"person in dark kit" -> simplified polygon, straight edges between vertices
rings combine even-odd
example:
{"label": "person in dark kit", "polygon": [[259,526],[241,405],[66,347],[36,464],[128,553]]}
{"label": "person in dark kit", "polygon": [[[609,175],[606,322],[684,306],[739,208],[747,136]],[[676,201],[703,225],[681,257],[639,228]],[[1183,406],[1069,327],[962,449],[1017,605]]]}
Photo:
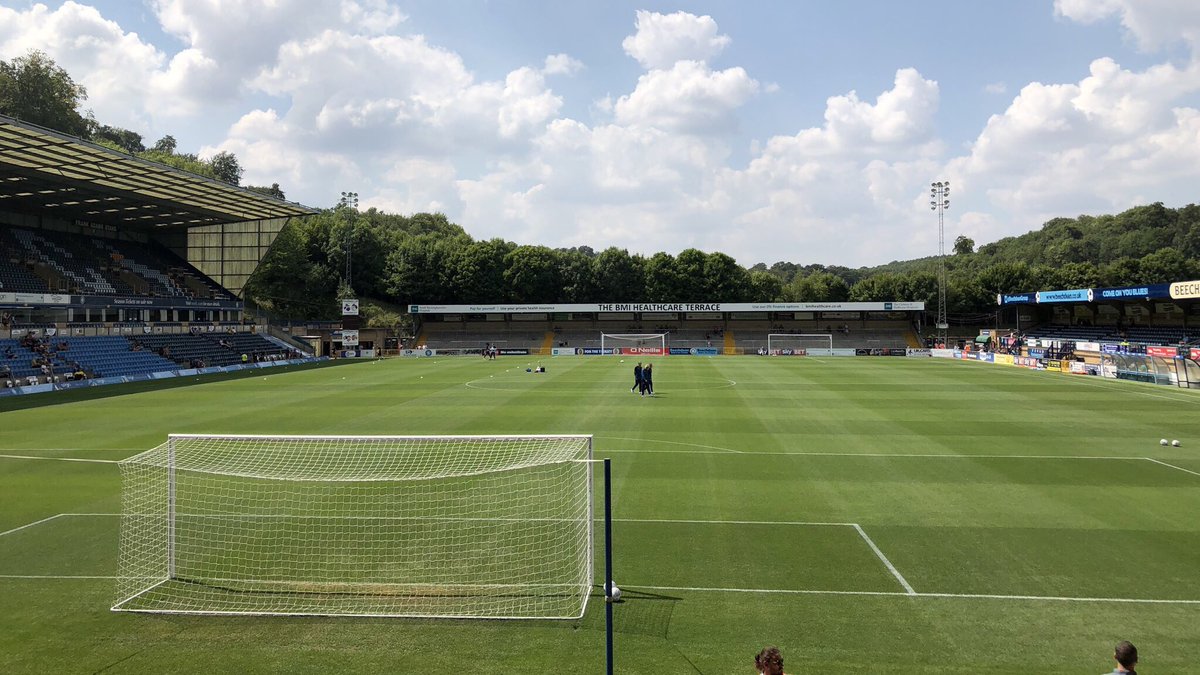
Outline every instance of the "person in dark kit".
{"label": "person in dark kit", "polygon": [[642,371],[643,395],[647,393],[652,396],[654,395],[652,373],[652,364],[647,363]]}
{"label": "person in dark kit", "polygon": [[643,370],[642,365],[639,361],[633,370],[635,381],[633,387],[631,388],[631,392],[636,392],[642,388],[643,384]]}

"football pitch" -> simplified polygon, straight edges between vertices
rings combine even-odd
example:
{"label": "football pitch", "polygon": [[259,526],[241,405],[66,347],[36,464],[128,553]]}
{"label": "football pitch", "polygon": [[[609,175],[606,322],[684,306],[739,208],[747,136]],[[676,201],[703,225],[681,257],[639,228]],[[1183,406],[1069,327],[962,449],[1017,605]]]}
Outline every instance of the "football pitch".
{"label": "football pitch", "polygon": [[[932,359],[848,358],[669,357],[655,361],[655,397],[632,395],[632,359],[503,357],[497,361],[461,357],[367,362],[126,393],[114,388],[88,398],[0,399],[0,673],[323,673],[334,672],[597,673],[604,668],[603,551],[597,551],[596,589],[582,620],[496,621],[282,617],[217,617],[113,613],[121,491],[116,461],[163,443],[168,434],[593,434],[596,458],[613,458],[614,576],[625,598],[614,608],[618,673],[753,673],[753,655],[767,643],[780,646],[789,672],[868,673],[1098,673],[1110,667],[1112,645],[1127,638],[1139,647],[1142,673],[1200,673],[1200,392]],[[1182,447],[1159,446],[1163,437],[1182,441]],[[541,362],[546,373],[524,372]]]}

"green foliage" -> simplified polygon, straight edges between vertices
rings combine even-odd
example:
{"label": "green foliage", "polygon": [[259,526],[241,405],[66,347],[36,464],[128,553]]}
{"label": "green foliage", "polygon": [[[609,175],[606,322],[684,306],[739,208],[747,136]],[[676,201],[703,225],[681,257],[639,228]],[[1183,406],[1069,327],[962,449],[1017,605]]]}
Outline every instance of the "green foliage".
{"label": "green foliage", "polygon": [[244,171],[241,166],[235,154],[226,151],[225,150],[214,155],[208,162],[212,169],[213,173],[218,180],[234,185],[239,185]]}
{"label": "green foliage", "polygon": [[244,186],[247,190],[259,193],[268,196],[283,200],[286,199],[285,193],[280,187],[278,183],[274,183],[270,186],[254,186],[250,185]]}
{"label": "green foliage", "polygon": [[964,235],[960,235],[955,239],[953,250],[956,255],[966,255],[974,252],[975,243],[974,240]]}
{"label": "green foliage", "polygon": [[94,142],[108,141],[124,152],[131,154],[137,154],[146,151],[141,135],[126,129],[106,125],[102,125],[93,131],[92,138]]}
{"label": "green foliage", "polygon": [[31,50],[24,55],[7,62],[0,60],[0,113],[12,117],[77,137],[87,137],[89,133],[89,119],[78,111],[87,97],[86,89],[73,81],[69,74],[42,51]]}

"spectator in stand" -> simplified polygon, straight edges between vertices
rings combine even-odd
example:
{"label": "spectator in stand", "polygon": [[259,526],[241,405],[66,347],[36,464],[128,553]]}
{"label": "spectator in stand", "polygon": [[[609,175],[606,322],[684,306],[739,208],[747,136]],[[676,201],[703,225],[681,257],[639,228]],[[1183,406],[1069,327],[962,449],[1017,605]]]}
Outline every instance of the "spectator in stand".
{"label": "spectator in stand", "polygon": [[762,675],[785,675],[783,668],[783,658],[779,649],[773,646],[769,646],[762,649],[755,657],[755,666],[758,672]]}
{"label": "spectator in stand", "polygon": [[1136,647],[1130,641],[1122,641],[1116,645],[1114,652],[1114,658],[1117,664],[1116,668],[1111,673],[1105,675],[1114,675],[1126,673],[1132,675],[1136,675],[1135,668],[1138,662],[1138,655]]}

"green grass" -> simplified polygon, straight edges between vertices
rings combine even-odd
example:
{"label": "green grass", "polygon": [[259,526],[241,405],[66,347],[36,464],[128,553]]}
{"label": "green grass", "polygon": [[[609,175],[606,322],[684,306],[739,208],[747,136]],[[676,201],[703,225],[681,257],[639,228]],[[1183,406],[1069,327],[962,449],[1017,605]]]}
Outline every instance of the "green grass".
{"label": "green grass", "polygon": [[[1176,389],[938,360],[848,359],[668,358],[656,364],[657,397],[644,399],[629,393],[631,364],[612,358],[545,359],[547,374],[525,374],[526,359],[511,357],[493,363],[474,358],[371,362],[174,387],[0,401],[0,454],[114,460],[154,447],[169,433],[424,434],[586,433],[595,435],[596,456],[614,458],[615,575],[627,598],[615,608],[617,669],[626,673],[750,673],[753,655],[765,644],[779,644],[792,672],[877,673],[1099,673],[1117,640],[1134,640],[1143,656],[1140,673],[1200,673],[1200,394]],[[164,616],[110,613],[115,584],[115,575],[118,519],[109,515],[65,515],[0,537],[0,673],[347,672],[594,673],[603,670],[604,604],[595,597],[581,621],[481,621]],[[112,514],[120,511],[120,483],[115,464],[2,458],[0,462],[0,533],[58,514]],[[910,596],[866,540],[867,536],[918,594]],[[1160,437],[1179,438],[1183,447],[1159,447]]]}

